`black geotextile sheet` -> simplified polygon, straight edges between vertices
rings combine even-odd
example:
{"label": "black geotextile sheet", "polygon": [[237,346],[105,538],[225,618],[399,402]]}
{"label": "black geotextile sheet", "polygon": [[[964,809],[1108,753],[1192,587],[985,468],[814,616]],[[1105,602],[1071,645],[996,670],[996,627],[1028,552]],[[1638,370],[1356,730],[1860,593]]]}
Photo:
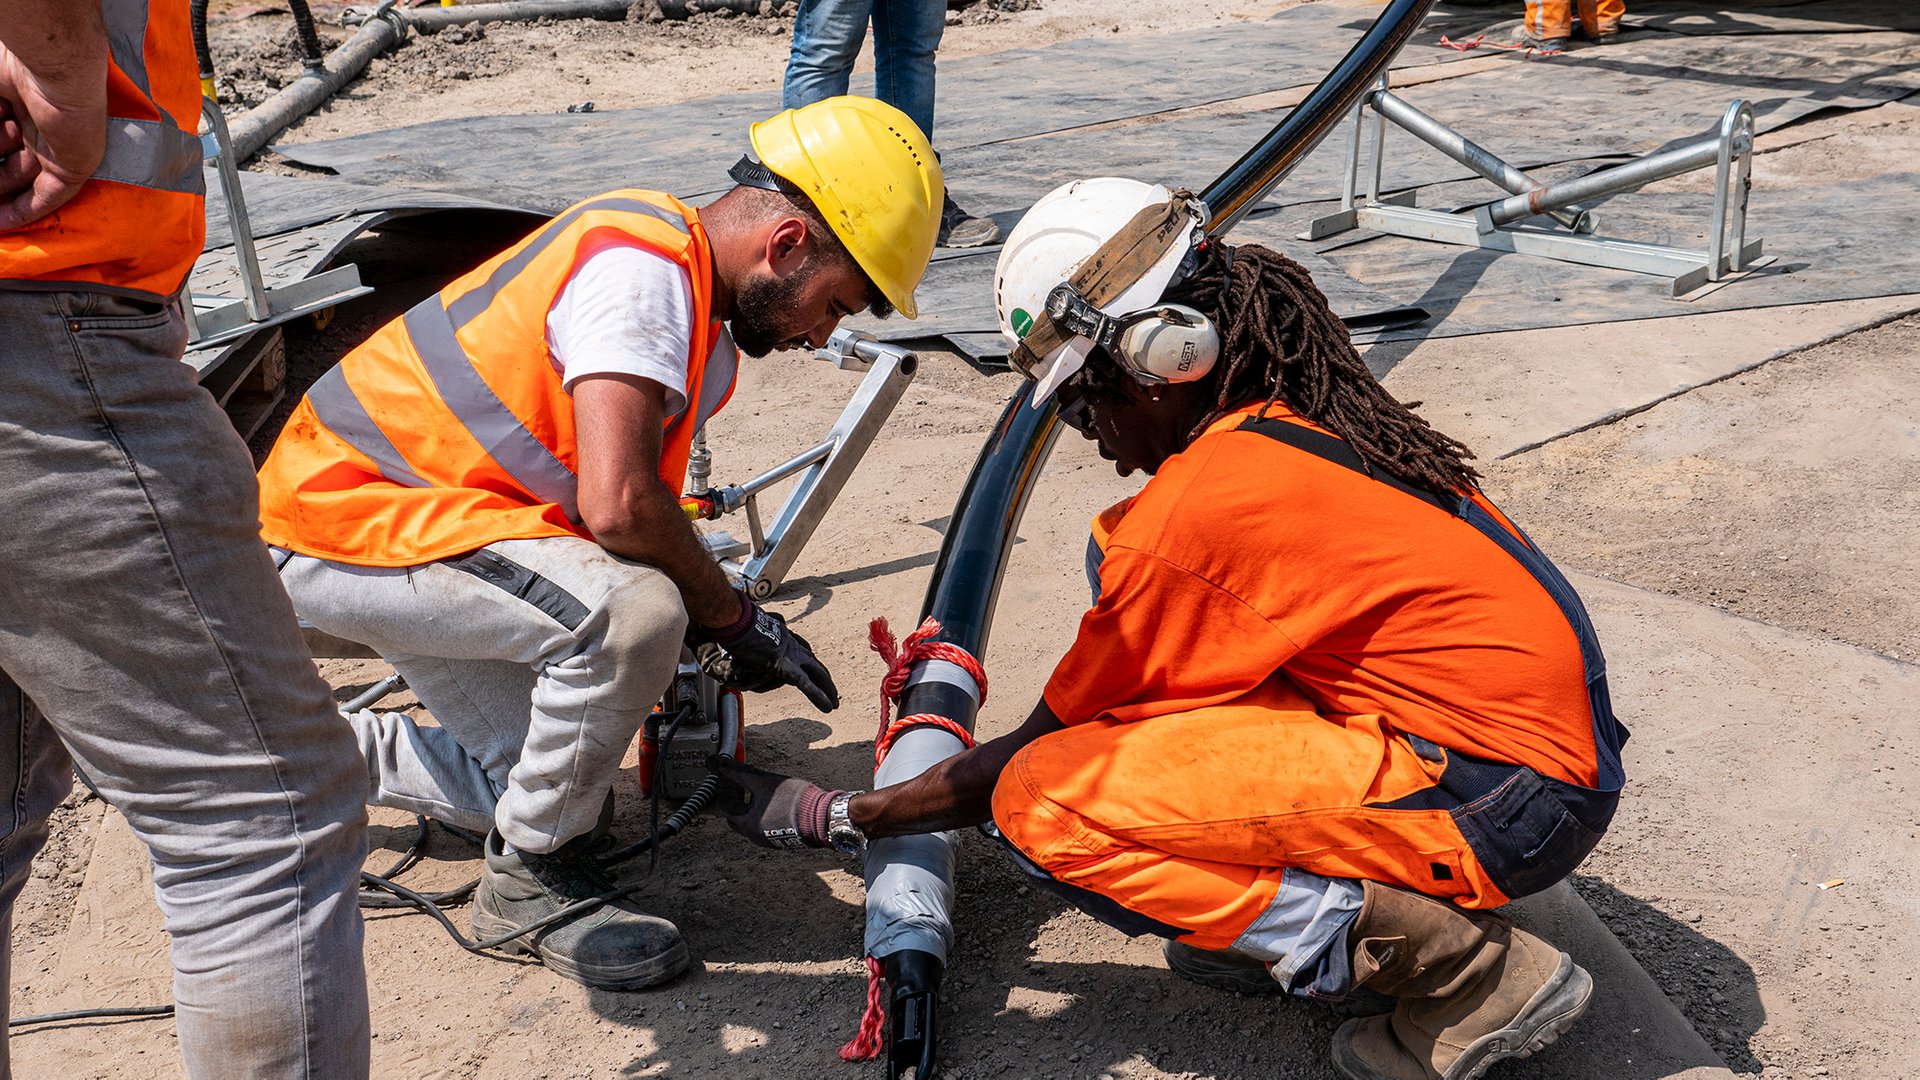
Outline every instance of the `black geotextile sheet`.
{"label": "black geotextile sheet", "polygon": [[[1269,21],[1235,23],[1160,37],[1082,39],[940,63],[936,149],[951,151],[1312,84],[1353,44],[1371,21],[1368,11],[1338,4],[1316,4],[1290,10]],[[272,148],[292,160],[363,183],[407,185],[556,210],[587,196],[621,186],[646,187],[688,196],[726,188],[725,170],[747,149],[747,126],[779,110],[778,93],[771,91],[720,96],[653,108],[574,114],[473,117],[433,122],[355,136]],[[1467,58],[1424,34],[1397,57],[1396,68],[1413,68]]]}
{"label": "black geotextile sheet", "polygon": [[[1762,133],[1826,111],[1880,105],[1920,90],[1920,37],[1875,29],[1875,19],[1903,27],[1920,1],[1710,4],[1654,1],[1633,10],[1651,29],[1553,60],[1439,48],[1438,39],[1488,24],[1489,8],[1439,8],[1397,64],[1433,81],[1402,89],[1401,96],[1544,179],[1576,174],[1705,133],[1735,97],[1751,101]],[[1234,109],[1236,99],[1312,84],[1371,20],[1368,10],[1324,2],[1290,10],[1273,19],[1156,38],[1080,40],[942,65],[940,139],[950,183],[964,204],[1010,227],[1038,195],[1073,177],[1114,173],[1200,188],[1285,115],[1285,107]],[[1373,336],[1449,335],[1920,291],[1920,253],[1881,240],[1890,208],[1915,205],[1911,177],[1882,177],[1865,184],[1755,192],[1751,235],[1765,237],[1779,264],[1684,305],[1655,277],[1390,238],[1349,246],[1356,233],[1316,248],[1292,238],[1339,193],[1345,143],[1344,127],[1294,172],[1234,234],[1235,241],[1266,241],[1302,257],[1344,316],[1423,308],[1433,318],[1409,329],[1404,318],[1380,320]],[[744,142],[744,125],[775,107],[770,95],[731,95],[654,109],[445,121],[283,149],[298,162],[340,170],[342,180],[408,187],[368,187],[389,205],[413,188],[548,211],[617,185],[657,187],[692,197],[716,190]],[[996,251],[939,252],[921,291],[922,321],[876,326],[890,336],[944,335],[980,356],[996,352],[989,285]],[[1709,195],[1659,193],[1615,197],[1602,213],[1606,235],[1703,248]],[[1405,133],[1390,134],[1385,190],[1422,189],[1422,205],[1464,205],[1494,197],[1494,189]],[[1491,55],[1498,63],[1461,68],[1457,78],[1436,62]],[[1716,10],[1745,22],[1721,34],[1701,20]],[[275,197],[300,210],[294,188]]]}
{"label": "black geotextile sheet", "polygon": [[[243,197],[251,233],[259,240],[319,224],[359,216],[446,210],[483,210],[523,214],[527,211],[495,200],[405,187],[386,187],[336,180],[299,178],[245,171],[241,175]],[[232,244],[227,207],[216,169],[208,168],[205,175],[207,195],[207,235],[204,247],[210,251]]]}

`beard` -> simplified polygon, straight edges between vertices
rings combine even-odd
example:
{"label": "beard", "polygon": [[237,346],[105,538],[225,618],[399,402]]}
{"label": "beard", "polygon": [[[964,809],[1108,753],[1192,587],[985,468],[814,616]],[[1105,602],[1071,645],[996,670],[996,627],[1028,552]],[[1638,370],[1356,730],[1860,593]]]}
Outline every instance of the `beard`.
{"label": "beard", "polygon": [[750,357],[760,358],[777,349],[796,347],[804,342],[808,325],[795,325],[803,318],[797,310],[798,295],[818,269],[811,265],[805,265],[783,278],[768,274],[751,278],[741,286],[729,324],[729,329],[737,348]]}

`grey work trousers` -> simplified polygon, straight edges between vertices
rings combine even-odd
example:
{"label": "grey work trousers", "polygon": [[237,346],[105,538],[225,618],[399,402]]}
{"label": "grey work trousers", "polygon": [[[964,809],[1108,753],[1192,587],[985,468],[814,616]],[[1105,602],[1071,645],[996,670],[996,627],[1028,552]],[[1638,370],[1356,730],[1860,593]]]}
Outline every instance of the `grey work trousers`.
{"label": "grey work trousers", "polygon": [[687,617],[677,587],[658,569],[611,554],[588,540],[568,537],[498,541],[463,557],[401,568],[368,567],[277,551],[282,581],[301,616],[324,632],[374,648],[403,676],[439,726],[419,726],[407,715],[363,710],[349,716],[368,766],[372,804],[419,813],[480,832],[494,827],[516,849],[545,854],[594,827],[625,752],[669,684],[680,656]]}
{"label": "grey work trousers", "polygon": [[365,855],[365,784],[351,737],[313,665],[257,531],[257,491],[248,449],[184,363],[181,313],[96,293],[0,291],[0,743],[0,981],[7,979],[11,909],[76,764],[150,850],[156,896],[172,940],[178,1044],[191,1077],[366,1077],[369,1024],[356,884]]}

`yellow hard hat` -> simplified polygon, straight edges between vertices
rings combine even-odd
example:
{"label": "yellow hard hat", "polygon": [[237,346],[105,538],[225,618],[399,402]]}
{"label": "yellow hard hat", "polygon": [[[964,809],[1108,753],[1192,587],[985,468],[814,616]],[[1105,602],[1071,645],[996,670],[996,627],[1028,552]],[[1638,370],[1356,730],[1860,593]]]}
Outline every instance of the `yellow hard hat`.
{"label": "yellow hard hat", "polygon": [[910,319],[918,317],[913,294],[927,267],[937,238],[945,188],[941,168],[926,137],[906,114],[872,97],[838,96],[786,111],[752,126],[750,137],[755,153],[765,168],[805,193],[864,272],[901,314]]}

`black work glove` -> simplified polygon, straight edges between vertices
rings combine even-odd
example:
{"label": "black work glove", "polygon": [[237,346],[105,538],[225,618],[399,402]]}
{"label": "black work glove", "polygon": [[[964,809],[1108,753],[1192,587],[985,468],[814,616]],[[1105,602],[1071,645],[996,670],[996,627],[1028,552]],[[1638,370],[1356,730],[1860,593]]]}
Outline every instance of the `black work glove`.
{"label": "black work glove", "polygon": [[826,790],[811,782],[744,765],[724,756],[710,756],[707,766],[722,778],[717,805],[727,815],[730,827],[757,845],[774,849],[797,850],[803,847],[821,848],[829,845],[829,809],[832,798],[845,792]]}
{"label": "black work glove", "polygon": [[829,673],[800,635],[790,629],[780,615],[765,610],[741,593],[742,615],[733,625],[720,629],[691,627],[688,636],[696,645],[696,654],[703,670],[723,684],[747,692],[764,692],[782,685],[796,686],[820,711],[829,712],[838,707],[839,695]]}

